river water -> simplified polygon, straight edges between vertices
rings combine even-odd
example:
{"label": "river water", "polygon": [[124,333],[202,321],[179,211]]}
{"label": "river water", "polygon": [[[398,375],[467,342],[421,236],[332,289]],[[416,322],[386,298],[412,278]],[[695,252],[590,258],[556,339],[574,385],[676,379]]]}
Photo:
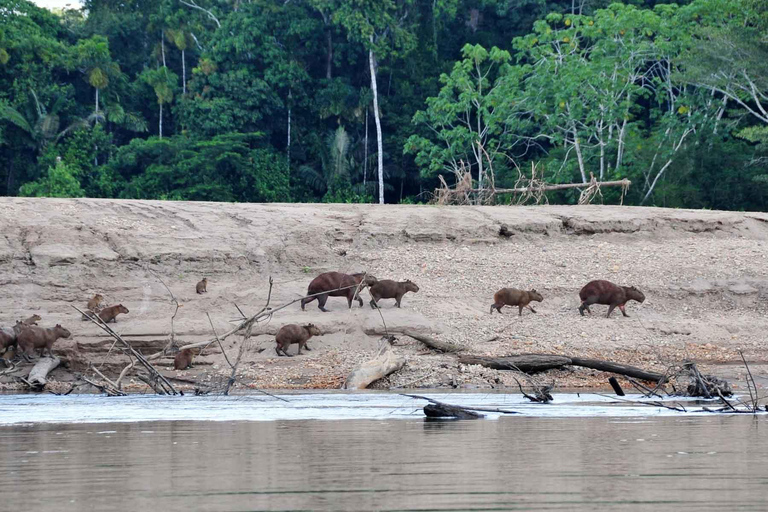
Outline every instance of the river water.
{"label": "river water", "polygon": [[632,405],[597,395],[556,395],[554,405],[525,404],[518,395],[486,394],[429,394],[444,402],[518,410],[522,415],[489,415],[489,419],[470,421],[425,421],[420,407],[426,402],[390,393],[281,395],[287,402],[268,397],[134,397],[0,395],[0,511],[85,511],[412,510],[768,510],[768,418],[745,415],[718,415],[701,412],[701,403],[686,403],[686,415],[647,405]]}

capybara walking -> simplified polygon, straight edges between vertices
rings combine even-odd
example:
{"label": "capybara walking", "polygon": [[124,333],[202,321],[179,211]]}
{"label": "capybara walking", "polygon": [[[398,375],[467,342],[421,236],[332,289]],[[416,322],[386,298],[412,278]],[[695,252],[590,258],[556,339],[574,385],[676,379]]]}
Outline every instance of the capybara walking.
{"label": "capybara walking", "polygon": [[104,323],[108,323],[113,320],[116,324],[116,317],[120,314],[128,314],[129,310],[121,304],[116,305],[102,309],[98,314],[98,315]]}
{"label": "capybara walking", "polygon": [[29,317],[21,322],[23,324],[29,326],[33,325],[37,325],[38,321],[42,320],[42,317],[36,314],[34,314]]}
{"label": "capybara walking", "polygon": [[312,350],[307,345],[307,341],[313,336],[318,336],[321,334],[318,328],[312,324],[308,324],[304,326],[294,324],[290,324],[281,327],[277,333],[276,338],[276,352],[278,356],[283,355],[291,357],[287,352],[288,347],[292,344],[299,343],[298,354],[301,354],[302,347],[308,351]]}
{"label": "capybara walking", "polygon": [[362,283],[361,289],[365,286],[371,286],[377,282],[375,277],[361,273],[357,273],[349,275],[338,272],[328,272],[320,275],[313,279],[308,287],[307,295],[319,294],[313,297],[308,297],[301,300],[301,309],[305,310],[305,305],[317,299],[318,303],[318,307],[321,311],[326,312],[325,305],[329,296],[336,297],[346,297],[348,302],[348,307],[351,308],[353,299],[358,300],[361,307],[363,305],[363,301],[356,292],[356,287]]}
{"label": "capybara walking", "polygon": [[13,327],[0,327],[0,355],[7,349],[16,346],[18,335],[24,327],[31,326],[36,326],[38,321],[42,319],[39,315],[35,314],[22,321],[17,321]]}
{"label": "capybara walking", "polygon": [[177,354],[174,359],[174,370],[184,370],[192,367],[193,354],[191,349],[184,349]]}
{"label": "capybara walking", "polygon": [[207,277],[204,277],[202,280],[197,283],[196,288],[196,293],[198,294],[207,293]]}
{"label": "capybara walking", "polygon": [[584,316],[584,309],[591,314],[589,306],[593,304],[601,304],[610,306],[606,317],[609,317],[614,308],[618,306],[624,316],[628,317],[625,309],[625,305],[628,300],[634,300],[642,303],[645,299],[644,294],[633,286],[632,287],[620,286],[605,280],[595,280],[590,282],[581,289],[579,293],[581,304],[579,308],[580,315]]}
{"label": "capybara walking", "polygon": [[379,299],[389,299],[394,298],[396,301],[396,306],[400,309],[402,297],[408,292],[418,292],[419,288],[416,284],[408,280],[402,282],[398,282],[391,280],[380,280],[370,287],[369,291],[372,298],[370,302],[371,308],[377,308]]}
{"label": "capybara walking", "polygon": [[541,294],[534,289],[528,291],[511,288],[503,288],[494,294],[494,304],[491,305],[490,312],[492,314],[494,307],[501,315],[501,308],[506,305],[511,306],[518,306],[519,310],[519,316],[521,316],[523,308],[528,307],[533,313],[537,313],[529,303],[535,301],[542,302],[543,298]]}
{"label": "capybara walking", "polygon": [[72,333],[58,324],[53,328],[47,329],[35,326],[24,326],[19,333],[17,337],[19,349],[26,361],[29,361],[29,355],[39,348],[41,357],[43,356],[45,349],[52,358],[53,356],[51,349],[54,342],[59,338],[69,338]]}

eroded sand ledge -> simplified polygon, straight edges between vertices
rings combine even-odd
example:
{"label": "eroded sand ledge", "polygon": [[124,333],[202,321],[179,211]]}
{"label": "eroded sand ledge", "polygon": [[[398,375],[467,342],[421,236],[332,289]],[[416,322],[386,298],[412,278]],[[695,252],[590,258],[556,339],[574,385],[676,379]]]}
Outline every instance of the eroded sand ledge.
{"label": "eroded sand ledge", "polygon": [[[123,303],[132,313],[118,318],[117,330],[146,355],[167,344],[173,307],[165,288],[147,269],[161,275],[182,304],[176,319],[177,338],[184,343],[210,339],[209,312],[219,333],[228,329],[237,315],[235,303],[250,314],[264,303],[269,275],[276,281],[271,304],[279,305],[302,295],[311,277],[327,270],[367,271],[380,278],[411,279],[421,287],[419,294],[407,294],[399,311],[387,300],[382,311],[389,329],[407,328],[470,346],[477,355],[500,355],[519,352],[551,352],[603,358],[660,370],[688,356],[703,364],[734,361],[738,347],[752,360],[763,361],[768,341],[768,214],[604,206],[462,207],[296,204],[238,204],[82,199],[71,200],[0,198],[0,325],[12,325],[13,320],[39,312],[44,327],[60,323],[72,331],[72,339],[53,346],[69,361],[70,370],[82,370],[90,361],[115,374],[125,363],[123,356],[108,352],[111,343],[94,325],[82,321],[69,304],[82,306],[93,293],[102,293],[109,304]],[[269,388],[338,387],[350,369],[374,352],[382,318],[367,306],[368,294],[364,292],[365,307],[347,310],[344,299],[329,299],[330,313],[322,314],[313,303],[302,313],[298,304],[276,314],[255,339],[264,352],[250,352],[240,374],[244,384]],[[458,365],[453,356],[432,354],[407,336],[396,349],[407,358],[406,368],[378,386],[499,386],[515,384],[504,372]],[[581,318],[577,312],[579,287],[595,277],[640,287],[649,300],[627,307],[632,318]],[[312,353],[289,359],[275,357],[273,335],[281,324],[309,321],[319,325],[324,335],[311,341]],[[546,297],[536,315],[505,309],[505,315],[488,314],[493,292],[503,286],[534,287]],[[205,382],[229,373],[219,352],[212,351],[198,360],[196,370],[173,372],[168,358],[159,365],[166,375]],[[595,372],[551,372],[559,385],[586,387],[605,383]],[[196,295],[194,284],[203,276],[209,277],[208,295]],[[52,380],[69,378],[65,368],[53,371]],[[231,337],[225,347],[236,352],[237,338]],[[728,377],[739,377],[739,368],[727,369]],[[498,235],[503,224],[512,236]]]}

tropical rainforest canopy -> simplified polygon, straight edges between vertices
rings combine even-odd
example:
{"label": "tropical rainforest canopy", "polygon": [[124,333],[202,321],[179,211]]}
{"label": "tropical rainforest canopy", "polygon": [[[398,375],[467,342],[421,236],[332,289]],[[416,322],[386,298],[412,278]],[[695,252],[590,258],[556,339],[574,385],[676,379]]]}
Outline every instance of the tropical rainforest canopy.
{"label": "tropical rainforest canopy", "polygon": [[[510,187],[532,173],[551,184],[630,178],[632,186],[622,202],[673,207],[768,210],[768,2],[762,0],[627,1],[577,0],[85,0],[81,9],[50,12],[24,0],[0,0],[0,195],[229,201],[426,202],[442,177],[452,185],[459,171],[469,170],[475,187]],[[574,203],[578,190],[550,192],[549,202]],[[603,202],[618,203],[620,189],[604,189]]]}

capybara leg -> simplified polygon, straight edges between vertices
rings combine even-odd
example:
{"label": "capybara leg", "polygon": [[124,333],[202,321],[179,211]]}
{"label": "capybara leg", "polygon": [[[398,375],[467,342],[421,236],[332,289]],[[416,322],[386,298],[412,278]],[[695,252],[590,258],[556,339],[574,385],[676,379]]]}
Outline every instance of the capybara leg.
{"label": "capybara leg", "polygon": [[377,305],[377,300],[374,298],[372,298],[369,304],[370,304],[371,308],[374,309],[379,308],[378,303]]}
{"label": "capybara leg", "polygon": [[310,351],[311,351],[310,347],[307,346],[309,345],[305,342],[303,347],[304,347],[305,350]]}
{"label": "capybara leg", "polygon": [[301,300],[301,309],[304,310],[305,310],[305,305],[315,300],[317,298],[315,297],[308,297],[310,298],[305,298]]}
{"label": "capybara leg", "polygon": [[588,297],[587,299],[583,300],[579,309],[581,316],[584,316],[584,310],[586,310],[591,316],[591,311],[589,307],[590,305],[595,303],[597,301],[597,297]]}
{"label": "capybara leg", "polygon": [[519,316],[522,316],[522,311],[524,307],[525,306],[520,305],[519,308]]}
{"label": "capybara leg", "polygon": [[618,306],[624,317],[629,317],[625,310],[625,304],[621,304]]}
{"label": "capybara leg", "polygon": [[[360,298],[359,293],[355,293],[354,299],[358,301],[359,302],[359,306],[362,307],[364,302],[363,301],[361,297]],[[350,309],[351,307],[351,300],[350,302]]]}
{"label": "capybara leg", "polygon": [[327,293],[322,295],[317,296],[318,303],[318,307],[321,311],[325,312],[329,311],[325,309],[325,305],[327,301],[328,297]]}
{"label": "capybara leg", "polygon": [[401,302],[403,295],[399,295],[397,296],[396,297],[396,307],[399,308],[401,307]]}
{"label": "capybara leg", "polygon": [[611,304],[609,308],[608,312],[606,316],[606,318],[609,318],[612,312],[615,308],[616,306],[615,304]]}
{"label": "capybara leg", "polygon": [[301,352],[303,344],[301,343],[299,343],[298,346],[298,350],[297,355],[301,355]]}
{"label": "capybara leg", "polygon": [[534,313],[537,313],[531,305],[526,306]]}

